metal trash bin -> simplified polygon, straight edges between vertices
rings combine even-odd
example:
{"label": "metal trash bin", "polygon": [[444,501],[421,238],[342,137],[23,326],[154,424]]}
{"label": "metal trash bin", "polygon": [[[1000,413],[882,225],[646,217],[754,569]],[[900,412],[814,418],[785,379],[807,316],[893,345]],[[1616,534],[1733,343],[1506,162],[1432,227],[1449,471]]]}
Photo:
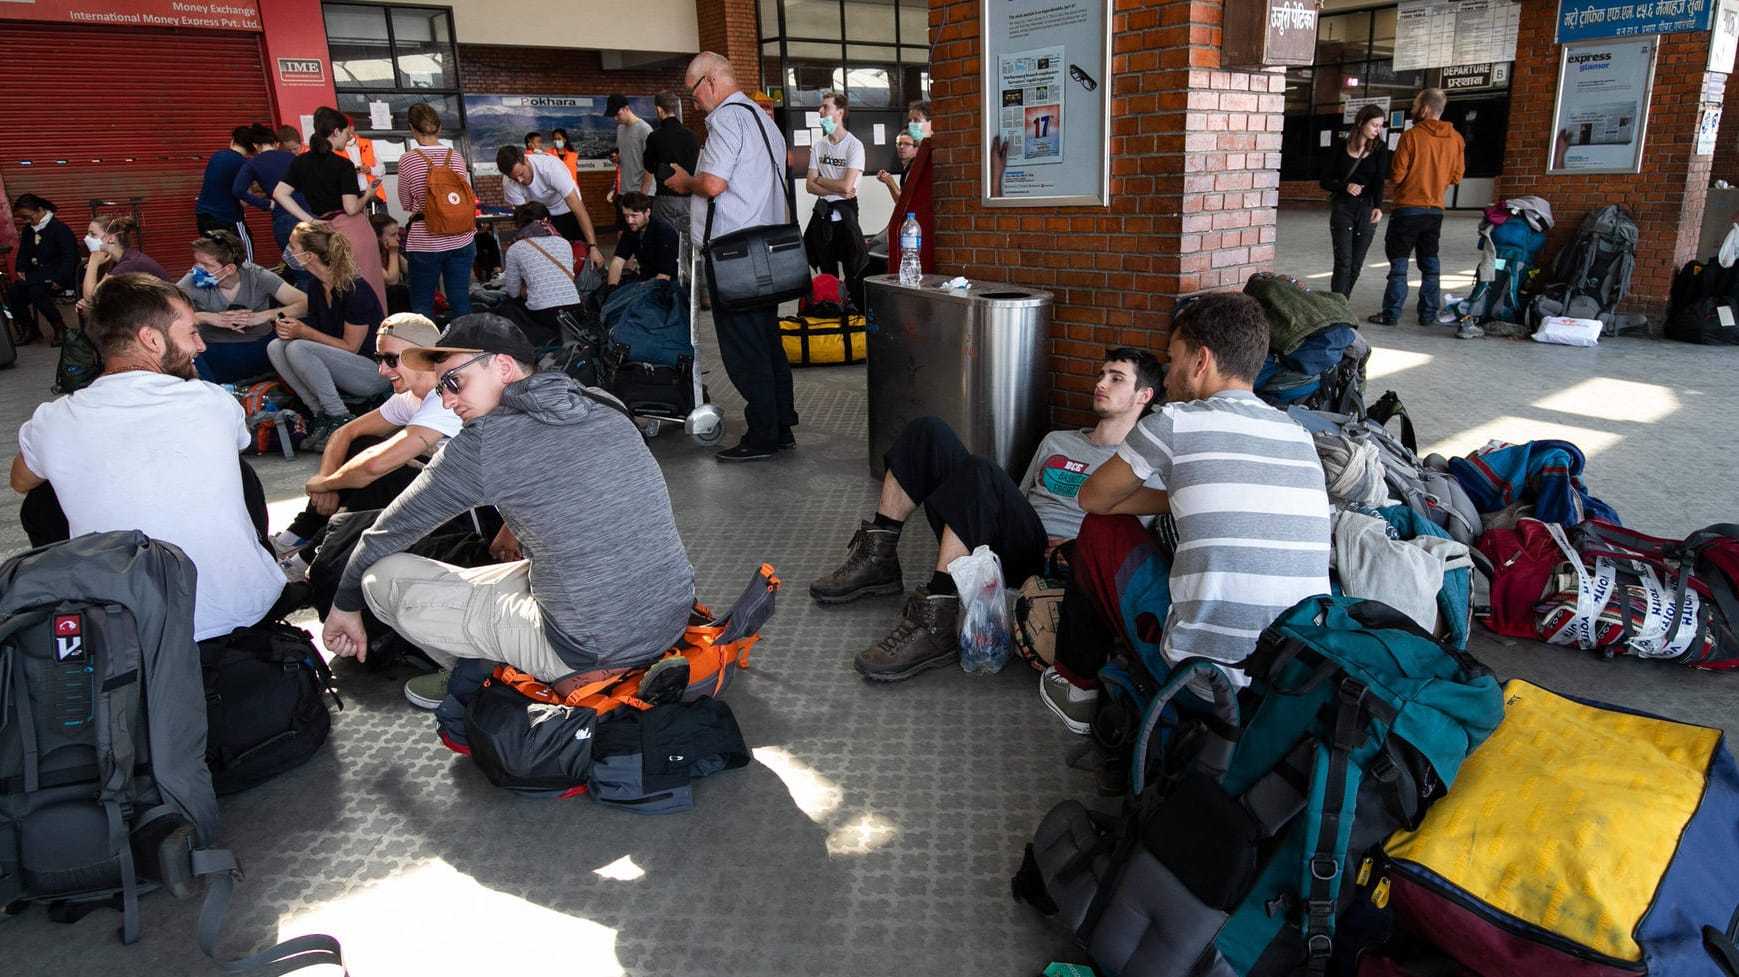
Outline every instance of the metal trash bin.
{"label": "metal trash bin", "polygon": [[922,287],[901,286],[897,274],[866,277],[869,464],[873,477],[882,478],[885,454],[907,422],[920,417],[936,416],[950,424],[969,451],[992,458],[1018,481],[1047,428],[1048,404],[1043,378],[1053,295],[1048,292],[1004,283],[976,282],[967,291],[938,289],[946,276],[925,275]]}

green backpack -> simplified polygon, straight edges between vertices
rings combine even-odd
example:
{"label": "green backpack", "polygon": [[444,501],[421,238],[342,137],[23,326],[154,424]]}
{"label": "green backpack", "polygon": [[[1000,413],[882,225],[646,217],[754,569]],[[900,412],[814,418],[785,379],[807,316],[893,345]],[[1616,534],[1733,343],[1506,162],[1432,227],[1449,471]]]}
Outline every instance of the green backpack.
{"label": "green backpack", "polygon": [[[1355,895],[1348,877],[1397,827],[1416,826],[1430,804],[1447,790],[1465,757],[1495,729],[1503,715],[1502,691],[1489,670],[1465,653],[1440,645],[1408,618],[1379,602],[1324,595],[1301,600],[1264,631],[1253,654],[1237,666],[1252,680],[1241,692],[1217,662],[1193,658],[1177,665],[1149,707],[1135,747],[1131,797],[1120,817],[1088,812],[1079,802],[1066,801],[1045,816],[1013,884],[1017,897],[1059,915],[1101,969],[1124,976],[1324,974],[1337,954],[1336,923]],[[1213,688],[1212,714],[1178,707],[1191,684]]]}

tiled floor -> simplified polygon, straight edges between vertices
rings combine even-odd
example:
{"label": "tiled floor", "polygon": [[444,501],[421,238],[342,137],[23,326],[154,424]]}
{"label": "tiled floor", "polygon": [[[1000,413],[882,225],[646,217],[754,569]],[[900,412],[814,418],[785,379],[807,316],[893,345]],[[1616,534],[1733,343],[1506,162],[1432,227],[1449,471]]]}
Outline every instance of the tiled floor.
{"label": "tiled floor", "polygon": [[[1068,940],[1008,896],[1007,879],[1037,818],[1058,799],[1091,793],[1091,776],[1064,764],[1076,742],[1038,705],[1033,674],[1017,667],[990,678],[941,669],[894,688],[864,684],[849,667],[852,652],[882,636],[900,607],[892,597],[824,610],[805,599],[806,582],[835,565],[857,520],[872,511],[876,486],[867,475],[864,370],[847,366],[799,372],[800,449],[765,464],[724,466],[675,430],[654,440],[704,600],[729,601],[761,560],[775,563],[788,584],[778,613],[729,699],[756,754],[752,766],[700,783],[694,812],[648,820],[574,801],[525,800],[491,788],[472,765],[437,744],[428,715],[406,706],[393,677],[340,668],[348,708],[336,716],[330,747],[300,771],[224,802],[224,838],[248,867],[220,948],[233,955],[308,929],[339,935],[355,975],[517,973],[704,975],[1030,974],[1069,953]],[[1431,450],[1461,453],[1493,438],[1567,437],[1588,451],[1590,487],[1640,530],[1671,536],[1734,516],[1733,351],[1625,338],[1588,351],[1503,340],[1456,342],[1446,329],[1371,326],[1373,387],[1401,392]],[[216,974],[192,946],[194,906],[157,894],[144,900],[145,939],[122,949],[109,912],[61,927],[36,910],[0,925],[0,972],[23,975]],[[1738,731],[1739,688],[1730,677],[1495,639],[1479,632],[1473,650],[1504,675]],[[16,427],[46,392],[53,365],[49,350],[27,347],[18,369],[0,372],[0,457],[11,458]],[[1330,264],[1324,214],[1287,212],[1280,219],[1281,269],[1326,287]],[[280,526],[295,507],[312,459],[258,459]],[[1445,230],[1445,285],[1464,295],[1473,270],[1474,220],[1458,216]],[[913,585],[933,557],[933,543],[911,532],[902,555]],[[1384,273],[1375,257],[1356,293],[1358,311],[1374,312]],[[739,406],[718,369],[710,386],[740,432]],[[15,519],[0,520],[0,555],[24,547]]]}

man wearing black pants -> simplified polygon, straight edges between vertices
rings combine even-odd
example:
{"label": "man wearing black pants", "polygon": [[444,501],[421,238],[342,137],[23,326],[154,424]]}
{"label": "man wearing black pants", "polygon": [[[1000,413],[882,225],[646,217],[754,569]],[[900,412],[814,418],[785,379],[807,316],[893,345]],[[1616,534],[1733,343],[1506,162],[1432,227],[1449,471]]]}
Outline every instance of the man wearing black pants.
{"label": "man wearing black pants", "polygon": [[942,420],[932,417],[915,420],[903,429],[886,455],[887,470],[873,520],[861,523],[842,566],[811,583],[810,596],[821,604],[841,603],[872,594],[899,594],[905,589],[896,550],[903,525],[921,503],[940,544],[931,580],[911,593],[900,621],[886,638],[855,656],[855,668],[868,679],[889,683],[956,660],[959,601],[947,564],[984,544],[1000,558],[1006,581],[1017,582],[1041,571],[1049,552],[1077,536],[1084,513],[1074,496],[1087,476],[1110,457],[1153,400],[1161,373],[1153,355],[1134,349],[1108,350],[1094,389],[1094,410],[1100,419],[1094,428],[1053,431],[1042,440],[1019,484],[991,459],[971,454]]}

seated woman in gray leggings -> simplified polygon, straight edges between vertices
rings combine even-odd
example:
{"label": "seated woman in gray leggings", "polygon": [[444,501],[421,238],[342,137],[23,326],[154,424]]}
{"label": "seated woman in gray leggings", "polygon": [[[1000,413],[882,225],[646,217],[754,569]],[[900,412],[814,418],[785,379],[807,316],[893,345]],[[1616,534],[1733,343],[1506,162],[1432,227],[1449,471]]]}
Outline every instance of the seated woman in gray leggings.
{"label": "seated woman in gray leggings", "polygon": [[341,396],[366,397],[387,393],[391,385],[378,371],[374,360],[376,332],[384,316],[375,292],[358,276],[355,258],[347,238],[325,222],[301,222],[290,236],[290,253],[314,278],[309,284],[306,321],[281,316],[276,321],[276,337],[266,349],[275,371],[316,414],[308,437],[300,447],[318,451],[335,430],[353,419]]}

